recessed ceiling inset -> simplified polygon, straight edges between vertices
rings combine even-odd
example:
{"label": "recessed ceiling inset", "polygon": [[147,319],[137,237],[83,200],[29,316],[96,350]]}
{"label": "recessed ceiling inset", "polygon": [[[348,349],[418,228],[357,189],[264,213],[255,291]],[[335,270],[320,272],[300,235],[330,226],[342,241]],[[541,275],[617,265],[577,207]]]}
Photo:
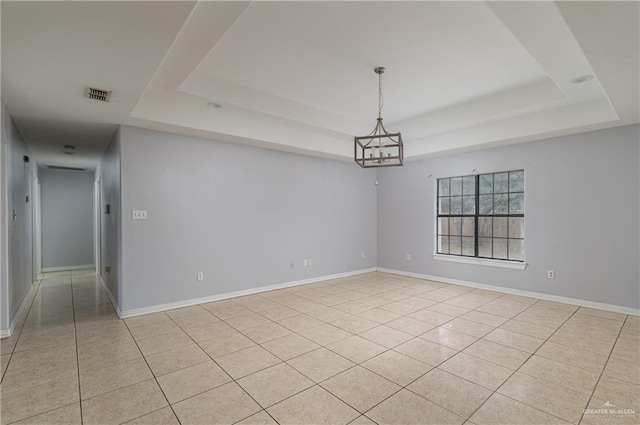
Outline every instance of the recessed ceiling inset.
{"label": "recessed ceiling inset", "polygon": [[[384,63],[387,69],[394,69],[394,78],[385,86],[386,122],[391,123],[513,87],[532,83],[546,77],[546,73],[529,53],[501,23],[485,2],[252,2],[234,24],[207,54],[181,86],[182,91],[236,106],[261,108],[263,112],[294,119],[305,110],[310,114],[325,111],[353,121],[358,133],[364,132],[373,109],[362,108],[362,99],[374,99],[365,78],[376,63]],[[394,31],[366,31],[368,22],[383,22]]]}
{"label": "recessed ceiling inset", "polygon": [[594,77],[594,75],[581,75],[583,76],[576,77],[571,80],[572,83],[575,84],[579,84],[592,80]]}

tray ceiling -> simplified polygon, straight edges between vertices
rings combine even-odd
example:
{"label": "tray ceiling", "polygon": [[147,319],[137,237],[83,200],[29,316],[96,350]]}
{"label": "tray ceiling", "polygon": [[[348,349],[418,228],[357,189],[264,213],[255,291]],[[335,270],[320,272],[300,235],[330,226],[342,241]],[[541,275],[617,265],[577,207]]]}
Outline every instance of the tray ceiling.
{"label": "tray ceiling", "polygon": [[[638,122],[638,2],[207,2],[86,2],[2,3],[2,97],[39,161],[94,164],[119,123],[195,136],[351,161],[353,136],[370,132],[377,114],[377,78],[372,68],[385,65],[383,118],[389,131],[402,131],[408,160],[454,151],[476,149]],[[85,84],[113,90],[111,104],[95,105],[80,95]],[[60,155],[58,145],[67,139],[87,146],[84,154],[72,159]],[[585,74],[596,77],[582,84],[572,84],[571,79]],[[212,101],[222,108],[207,107]]]}

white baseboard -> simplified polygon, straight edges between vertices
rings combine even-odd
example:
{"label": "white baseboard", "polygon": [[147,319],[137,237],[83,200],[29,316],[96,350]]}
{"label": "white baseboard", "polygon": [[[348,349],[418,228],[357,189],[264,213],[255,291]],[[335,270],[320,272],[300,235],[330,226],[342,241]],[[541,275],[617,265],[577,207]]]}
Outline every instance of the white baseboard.
{"label": "white baseboard", "polygon": [[9,329],[0,329],[0,339],[10,337],[13,333],[20,317],[24,310],[28,306],[29,302],[33,297],[33,294],[38,286],[37,281],[32,283],[31,287],[26,295],[23,300],[17,312],[11,321]]}
{"label": "white baseboard", "polygon": [[568,304],[570,304],[631,315],[640,316],[640,309],[597,302],[535,292],[485,284],[454,279],[417,273],[377,267],[377,271],[387,273],[435,281],[480,289],[488,290],[510,294],[536,298]]}
{"label": "white baseboard", "polygon": [[204,297],[163,304],[147,307],[121,311],[117,308],[117,304],[112,300],[120,318],[128,318],[151,313],[158,312],[205,303],[254,294],[276,290],[328,280],[342,278],[366,273],[375,272],[377,268],[373,267],[372,268],[364,269],[348,272],[321,276],[313,278],[270,285],[236,291]]}
{"label": "white baseboard", "polygon": [[86,269],[91,268],[95,268],[95,264],[86,264],[84,265],[60,266],[58,267],[48,267],[42,268],[42,273],[51,272],[62,271],[73,270]]}
{"label": "white baseboard", "polygon": [[119,307],[117,301],[108,286],[102,278],[102,276],[98,273],[96,273],[99,280],[102,286],[106,292],[116,312],[119,317],[122,318],[121,312]]}

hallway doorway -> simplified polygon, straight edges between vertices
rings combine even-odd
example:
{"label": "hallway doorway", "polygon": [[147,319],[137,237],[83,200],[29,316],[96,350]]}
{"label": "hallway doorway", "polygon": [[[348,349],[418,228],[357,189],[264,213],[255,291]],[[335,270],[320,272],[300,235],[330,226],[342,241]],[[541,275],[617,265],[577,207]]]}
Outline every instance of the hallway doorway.
{"label": "hallway doorway", "polygon": [[96,188],[93,171],[63,169],[41,168],[39,172],[40,194],[38,201],[40,214],[40,272],[95,268],[96,254]]}

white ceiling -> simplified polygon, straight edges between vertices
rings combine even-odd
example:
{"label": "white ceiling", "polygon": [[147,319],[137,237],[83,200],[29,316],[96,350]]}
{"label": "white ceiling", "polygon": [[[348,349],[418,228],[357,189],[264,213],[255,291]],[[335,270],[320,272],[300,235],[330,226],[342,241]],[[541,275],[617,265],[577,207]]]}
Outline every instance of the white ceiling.
{"label": "white ceiling", "polygon": [[[353,136],[370,132],[377,116],[377,78],[372,68],[385,65],[383,115],[388,130],[402,131],[407,159],[512,143],[639,122],[639,2],[113,2],[71,2],[17,3],[2,1],[2,97],[39,162],[93,167],[119,123],[342,160],[351,160]],[[101,104],[81,97],[85,84],[114,90],[111,104]],[[60,152],[67,142],[81,146],[78,154],[70,157]],[[589,73],[597,78],[576,86],[570,79]],[[218,110],[207,107],[209,101],[223,105]]]}
{"label": "white ceiling", "polygon": [[[283,97],[297,103],[337,114],[356,121],[369,122],[377,112],[377,79],[372,67],[383,64],[387,69],[385,76],[385,118],[394,121],[535,81],[546,77],[545,72],[500,22],[485,3],[453,3],[423,2],[399,3],[384,2],[364,4],[354,2],[332,3],[256,3],[249,6],[193,72],[200,77],[232,82],[274,96]],[[374,31],[372,22],[383,22],[389,31]]]}

